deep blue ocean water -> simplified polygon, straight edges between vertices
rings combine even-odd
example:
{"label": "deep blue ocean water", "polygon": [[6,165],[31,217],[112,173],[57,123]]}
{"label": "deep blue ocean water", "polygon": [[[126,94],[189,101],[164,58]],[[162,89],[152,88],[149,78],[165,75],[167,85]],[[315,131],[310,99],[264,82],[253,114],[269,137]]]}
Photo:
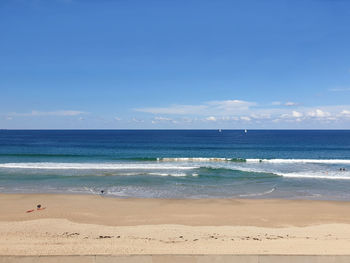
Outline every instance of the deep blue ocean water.
{"label": "deep blue ocean water", "polygon": [[116,197],[165,198],[290,198],[338,200],[350,200],[350,131],[344,130],[250,130],[246,133],[242,130],[156,130],[0,130],[0,192],[43,193],[66,193],[99,194],[102,189],[107,195]]}

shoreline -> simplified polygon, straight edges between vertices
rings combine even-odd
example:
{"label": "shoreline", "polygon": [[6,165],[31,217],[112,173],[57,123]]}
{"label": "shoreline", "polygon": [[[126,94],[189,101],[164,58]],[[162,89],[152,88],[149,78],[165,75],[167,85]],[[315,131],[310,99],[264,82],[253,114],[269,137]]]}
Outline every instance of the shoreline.
{"label": "shoreline", "polygon": [[[349,255],[350,239],[350,202],[270,199],[202,199],[198,200],[178,199],[119,199],[88,195],[16,194],[0,194],[0,206],[4,212],[0,213],[0,255],[20,255],[24,256],[53,255],[152,255],[178,254],[193,255],[203,254],[222,255],[234,254],[241,255],[263,254],[316,255]],[[26,213],[27,209],[35,209],[38,203],[47,209]]]}

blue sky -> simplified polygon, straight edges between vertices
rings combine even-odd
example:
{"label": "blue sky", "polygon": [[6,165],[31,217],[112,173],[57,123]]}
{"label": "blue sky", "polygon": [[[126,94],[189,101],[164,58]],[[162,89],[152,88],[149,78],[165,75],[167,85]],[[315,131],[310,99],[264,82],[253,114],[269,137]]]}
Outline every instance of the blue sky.
{"label": "blue sky", "polygon": [[158,1],[108,0],[1,0],[0,5],[0,128],[34,129],[73,128],[83,129],[100,128],[118,129],[123,128],[229,128],[233,129],[250,128],[307,128],[350,128],[350,1],[342,0],[287,1],[279,0],[223,0],[219,1],[197,0]]}

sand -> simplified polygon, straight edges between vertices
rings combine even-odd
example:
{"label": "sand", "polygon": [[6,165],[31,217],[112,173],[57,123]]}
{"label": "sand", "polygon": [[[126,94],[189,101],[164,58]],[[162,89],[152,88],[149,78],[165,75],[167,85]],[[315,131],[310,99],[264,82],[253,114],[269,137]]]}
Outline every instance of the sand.
{"label": "sand", "polygon": [[[137,254],[261,254],[350,255],[350,202],[311,201],[303,200],[249,200],[219,199],[186,200],[146,199],[119,199],[88,195],[12,194],[0,194],[0,255],[114,255]],[[27,210],[36,208],[36,204],[41,204],[45,210],[26,213]]]}

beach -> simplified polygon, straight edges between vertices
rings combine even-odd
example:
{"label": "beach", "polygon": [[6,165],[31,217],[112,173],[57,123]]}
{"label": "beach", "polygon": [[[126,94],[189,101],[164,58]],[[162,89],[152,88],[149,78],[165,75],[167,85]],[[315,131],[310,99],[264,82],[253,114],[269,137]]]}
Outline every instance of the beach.
{"label": "beach", "polygon": [[[214,130],[152,131],[37,131],[1,131],[0,136],[0,196],[0,262],[16,261],[21,256],[29,262],[39,262],[38,257],[46,256],[52,260],[69,262],[65,259],[50,256],[70,256],[79,257],[79,262],[84,262],[82,255],[98,259],[111,256],[116,257],[143,256],[146,262],[172,262],[167,260],[157,259],[152,260],[148,256],[193,256],[189,262],[201,262],[196,256],[259,256],[252,261],[247,257],[244,262],[263,262],[262,256],[335,256],[345,256],[344,262],[349,262],[350,232],[350,159],[346,145],[350,144],[350,133],[346,131],[250,131],[246,134],[236,130],[218,132]],[[206,257],[205,262],[224,261]],[[322,262],[315,258],[303,262]],[[104,262],[115,262],[108,258]]]}
{"label": "beach", "polygon": [[[238,199],[138,199],[134,198],[122,199],[91,195],[20,194],[0,194],[0,201],[0,255],[122,255],[137,254],[141,255],[154,254],[249,254],[332,255],[348,255],[350,244],[350,203],[335,201],[292,200],[272,199],[261,200]],[[36,210],[37,204],[41,204],[44,210]],[[27,214],[30,209],[35,210]]]}

